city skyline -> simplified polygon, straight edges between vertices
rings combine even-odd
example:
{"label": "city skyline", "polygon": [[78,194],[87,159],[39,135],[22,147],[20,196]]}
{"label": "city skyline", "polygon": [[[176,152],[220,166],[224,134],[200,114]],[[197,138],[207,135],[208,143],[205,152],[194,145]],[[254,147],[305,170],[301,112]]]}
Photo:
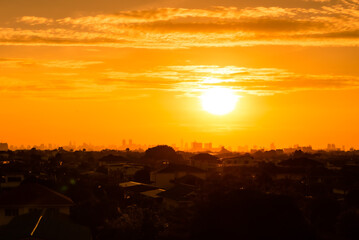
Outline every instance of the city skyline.
{"label": "city skyline", "polygon": [[323,147],[315,148],[311,145],[301,145],[297,144],[284,146],[278,146],[273,142],[266,145],[237,145],[233,146],[220,144],[216,145],[211,142],[188,141],[190,142],[181,140],[179,144],[174,143],[170,144],[163,143],[151,144],[146,144],[134,142],[132,139],[123,139],[121,144],[97,145],[90,143],[78,143],[71,141],[67,144],[61,144],[43,143],[32,145],[25,144],[17,145],[13,145],[8,143],[0,142],[0,151],[15,150],[28,150],[32,149],[43,150],[52,150],[63,149],[69,151],[79,151],[85,150],[90,151],[113,150],[117,150],[122,151],[126,150],[135,151],[144,151],[155,146],[168,145],[176,151],[195,152],[219,152],[224,150],[234,152],[244,152],[253,153],[257,151],[263,151],[278,150],[283,151],[286,153],[292,153],[298,150],[305,152],[326,151],[355,151],[355,147],[350,147],[343,145],[340,146],[333,143],[329,143]]}
{"label": "city skyline", "polygon": [[328,143],[358,148],[359,120],[359,90],[358,45],[359,13],[357,1],[337,0],[284,0],[239,1],[228,0],[216,1],[169,1],[157,0],[122,2],[111,0],[102,1],[101,5],[95,0],[62,1],[56,0],[51,2],[18,0],[0,2],[0,96],[1,103],[0,122],[0,141],[18,145],[24,144],[35,145],[43,143],[65,144],[70,140],[78,142],[90,142],[95,145],[109,145],[119,143],[128,136],[143,144],[178,144],[180,140],[206,142],[228,146],[249,145],[266,146],[274,141],[279,148],[296,144],[324,149]]}

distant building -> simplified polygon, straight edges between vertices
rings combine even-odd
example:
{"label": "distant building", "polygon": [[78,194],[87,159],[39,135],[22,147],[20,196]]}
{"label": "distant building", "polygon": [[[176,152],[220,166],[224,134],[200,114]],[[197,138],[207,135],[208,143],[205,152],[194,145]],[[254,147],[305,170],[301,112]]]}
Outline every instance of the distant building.
{"label": "distant building", "polygon": [[301,151],[307,153],[312,153],[313,151],[312,146],[309,145],[309,146],[300,147],[299,145],[295,145],[295,147],[289,148],[283,148],[283,152],[286,154],[291,154],[295,152],[300,150]]}
{"label": "distant building", "polygon": [[203,144],[198,142],[192,142],[191,145],[191,151],[195,152],[199,152],[203,150]]}
{"label": "distant building", "polygon": [[166,191],[159,193],[158,195],[163,198],[163,199],[162,203],[165,208],[169,210],[177,208],[186,207],[193,205],[193,201],[195,197],[195,188],[191,186],[181,184],[177,184],[177,185],[170,189]]}
{"label": "distant building", "polygon": [[226,158],[222,159],[222,163],[223,167],[235,167],[248,166],[253,165],[255,164],[254,159],[252,156],[246,154],[246,155],[239,156],[230,158]]}
{"label": "distant building", "polygon": [[212,143],[205,143],[204,146],[204,150],[211,151],[212,149]]}
{"label": "distant building", "polygon": [[137,182],[130,181],[128,182],[124,182],[119,184],[119,187],[124,190],[124,197],[125,199],[136,198],[148,198],[155,199],[160,198],[158,194],[165,191],[165,190],[160,188],[153,185],[146,184]]}
{"label": "distant building", "polygon": [[0,151],[8,151],[9,150],[8,143],[0,143]]}
{"label": "distant building", "polygon": [[0,188],[2,189],[11,188],[15,188],[19,186],[24,179],[24,174],[20,173],[8,173],[3,175],[2,174],[0,181]]}
{"label": "distant building", "polygon": [[129,162],[128,159],[125,158],[121,156],[117,156],[110,154],[98,160],[100,168],[102,166],[116,165],[125,163]]}
{"label": "distant building", "polygon": [[336,151],[341,149],[337,149],[335,144],[328,144],[327,147],[327,151]]}
{"label": "distant building", "polygon": [[221,162],[217,157],[207,153],[200,153],[191,157],[191,166],[192,166],[205,170],[216,169],[220,167],[221,166]]}
{"label": "distant building", "polygon": [[70,207],[74,204],[71,199],[61,194],[41,185],[32,183],[22,185],[10,191],[3,193],[0,198],[0,225],[4,225],[8,223],[15,217],[21,215],[27,214],[33,212],[40,212],[46,210],[54,214],[60,214],[70,215]]}
{"label": "distant building", "polygon": [[144,169],[144,166],[139,164],[133,163],[123,163],[119,164],[109,165],[105,166],[108,172],[108,175],[115,176],[122,176],[122,179],[124,179],[128,180],[133,179],[133,178],[136,173],[137,172]]}
{"label": "distant building", "polygon": [[143,165],[132,162],[125,158],[121,156],[120,156],[109,155],[104,157],[99,160],[99,166],[102,167],[106,168],[108,174],[111,175],[115,175],[117,176],[122,175],[122,178],[128,180],[132,178],[137,171],[145,169]]}
{"label": "distant building", "polygon": [[13,240],[36,240],[34,239],[43,240],[65,239],[68,240],[92,240],[91,232],[89,228],[75,223],[68,216],[64,214],[53,214],[51,210],[46,210],[37,212],[37,211],[17,216],[8,224],[0,228],[0,239]]}

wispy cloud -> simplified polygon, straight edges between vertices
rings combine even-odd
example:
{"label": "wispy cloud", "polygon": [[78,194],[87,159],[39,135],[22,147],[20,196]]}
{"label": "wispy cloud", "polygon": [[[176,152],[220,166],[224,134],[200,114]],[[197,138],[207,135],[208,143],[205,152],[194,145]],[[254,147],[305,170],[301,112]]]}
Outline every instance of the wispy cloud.
{"label": "wispy cloud", "polygon": [[113,84],[117,83],[123,86],[137,88],[149,87],[160,90],[172,91],[176,91],[189,94],[198,94],[205,89],[215,86],[225,86],[242,93],[260,95],[272,95],[278,93],[286,93],[296,91],[321,90],[331,90],[359,88],[359,77],[338,75],[322,75],[298,74],[281,69],[271,68],[250,68],[231,66],[222,67],[214,65],[187,65],[185,66],[175,66],[159,67],[151,71],[139,73],[113,72],[106,73],[108,78],[97,83],[102,84],[108,83]]}
{"label": "wispy cloud", "polygon": [[59,68],[74,69],[81,69],[85,68],[90,65],[94,65],[104,63],[100,61],[86,61],[68,60],[64,60],[60,61],[58,60],[56,61],[50,61],[42,63],[43,66],[55,68]]}
{"label": "wispy cloud", "polygon": [[0,67],[17,68],[21,68],[25,66],[40,66],[50,68],[55,68],[76,69],[83,69],[88,67],[92,65],[102,64],[104,62],[100,61],[95,61],[73,60],[36,60],[32,59],[12,58],[5,58],[1,59],[0,57]]}
{"label": "wispy cloud", "polygon": [[[161,66],[141,72],[129,72],[99,69],[90,73],[83,71],[82,67],[89,64],[81,64],[75,65],[69,65],[69,71],[49,71],[53,65],[44,64],[42,71],[34,73],[31,78],[23,75],[15,75],[11,77],[4,75],[0,78],[0,93],[4,96],[50,98],[92,99],[97,100],[127,98],[134,99],[147,97],[159,91],[170,92],[178,96],[197,97],[205,90],[212,87],[219,86],[231,88],[240,95],[250,94],[255,95],[271,95],[302,91],[318,90],[322,91],[352,89],[359,88],[359,76],[299,74],[282,69],[272,68],[251,68],[235,66],[200,65],[189,65]],[[55,64],[55,67],[64,67],[67,63]]]}
{"label": "wispy cloud", "polygon": [[76,17],[71,17],[56,19],[33,16],[25,16],[20,18],[14,23],[14,27],[0,28],[0,44],[6,45],[65,45],[88,46],[130,47],[139,48],[171,48],[241,46],[265,44],[282,45],[313,45],[318,46],[327,45],[358,46],[359,16],[359,6],[357,1],[340,0],[335,3],[319,0],[323,3],[317,8],[252,7],[248,8],[224,7],[215,7],[208,9],[162,8],[149,10],[121,11],[116,14]]}

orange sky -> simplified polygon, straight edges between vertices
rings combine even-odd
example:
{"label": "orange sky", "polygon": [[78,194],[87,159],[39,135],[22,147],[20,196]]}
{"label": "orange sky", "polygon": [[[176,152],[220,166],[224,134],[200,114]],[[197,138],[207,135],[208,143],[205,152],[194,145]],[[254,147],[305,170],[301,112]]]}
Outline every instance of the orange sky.
{"label": "orange sky", "polygon": [[[67,144],[70,140],[78,143],[87,142],[98,145],[121,144],[122,139],[132,138],[134,142],[146,144],[167,144],[196,141],[211,142],[228,146],[249,145],[269,146],[273,141],[279,148],[296,144],[324,147],[329,143],[359,148],[359,120],[359,0],[246,0],[242,1],[136,0],[129,1],[61,0],[46,1],[42,0],[0,0],[0,141],[7,142],[12,145],[31,145],[44,143]],[[217,116],[206,112],[202,109],[199,97],[205,90],[216,85],[232,89],[240,98],[235,110],[227,115]]]}

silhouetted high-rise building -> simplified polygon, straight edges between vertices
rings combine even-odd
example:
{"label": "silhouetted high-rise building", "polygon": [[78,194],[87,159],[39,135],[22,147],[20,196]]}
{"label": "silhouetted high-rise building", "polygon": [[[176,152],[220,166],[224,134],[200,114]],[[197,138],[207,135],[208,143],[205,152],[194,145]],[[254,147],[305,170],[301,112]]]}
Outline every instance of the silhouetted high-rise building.
{"label": "silhouetted high-rise building", "polygon": [[212,150],[212,143],[204,143],[204,149],[207,150]]}
{"label": "silhouetted high-rise building", "polygon": [[202,151],[203,149],[202,148],[203,144],[198,142],[192,142],[191,146],[192,144],[192,149],[191,150],[195,152]]}
{"label": "silhouetted high-rise building", "polygon": [[8,144],[6,143],[0,143],[0,151],[8,151]]}
{"label": "silhouetted high-rise building", "polygon": [[333,151],[337,150],[335,144],[328,144],[327,147],[328,152],[329,151]]}

